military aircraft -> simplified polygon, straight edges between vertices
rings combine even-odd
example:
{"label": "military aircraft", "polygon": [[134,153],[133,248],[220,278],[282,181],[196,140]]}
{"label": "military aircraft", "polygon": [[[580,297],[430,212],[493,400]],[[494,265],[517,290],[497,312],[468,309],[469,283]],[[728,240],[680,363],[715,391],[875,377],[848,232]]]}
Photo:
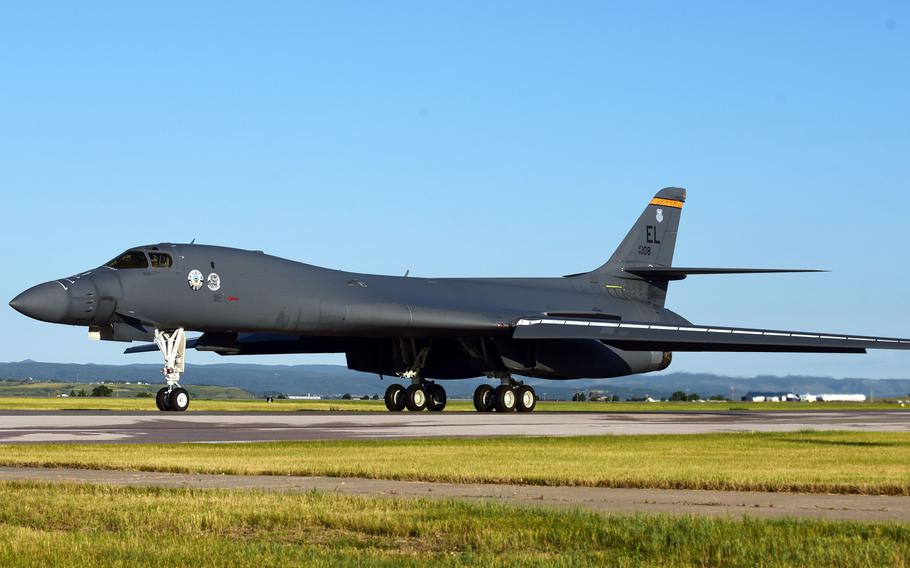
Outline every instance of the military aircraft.
{"label": "military aircraft", "polygon": [[[162,351],[166,384],[157,394],[156,404],[161,411],[184,411],[189,406],[189,395],[180,385],[187,348],[227,355],[307,353],[344,353],[349,368],[399,378],[409,386],[394,383],[385,391],[385,404],[390,411],[441,411],[446,405],[446,392],[436,380],[488,377],[499,385],[481,384],[474,393],[474,406],[478,412],[532,412],[538,399],[533,388],[513,378],[517,376],[551,379],[608,378],[667,369],[674,351],[865,353],[867,349],[910,349],[910,340],[903,339],[695,325],[664,306],[669,283],[693,275],[800,272],[814,270],[673,267],[672,260],[686,191],[680,188],[665,188],[658,192],[608,261],[595,270],[556,278],[423,278],[360,274],[322,268],[251,251],[193,244],[162,244],[132,248],[97,268],[29,288],[9,303],[14,309],[37,320],[88,327],[90,339],[113,341],[153,341],[125,352]],[[202,333],[188,340],[187,331]]]}

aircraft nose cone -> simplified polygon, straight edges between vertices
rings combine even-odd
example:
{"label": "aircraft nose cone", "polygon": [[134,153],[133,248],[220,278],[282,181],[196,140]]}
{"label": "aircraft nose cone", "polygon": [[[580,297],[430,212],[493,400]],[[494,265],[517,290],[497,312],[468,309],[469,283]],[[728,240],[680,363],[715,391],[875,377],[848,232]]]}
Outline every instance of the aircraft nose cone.
{"label": "aircraft nose cone", "polygon": [[8,303],[12,308],[29,317],[47,322],[56,323],[62,321],[68,313],[70,304],[69,294],[60,283],[53,281],[37,285],[23,292]]}

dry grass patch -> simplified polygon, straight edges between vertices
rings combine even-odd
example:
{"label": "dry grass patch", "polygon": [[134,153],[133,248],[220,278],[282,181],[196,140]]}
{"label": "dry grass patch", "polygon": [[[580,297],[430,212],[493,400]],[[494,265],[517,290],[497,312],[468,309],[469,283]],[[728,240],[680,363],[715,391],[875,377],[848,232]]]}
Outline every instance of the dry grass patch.
{"label": "dry grass patch", "polygon": [[191,473],[325,476],[428,481],[617,487],[910,495],[910,433],[800,432],[796,433],[748,433],[660,436],[604,436],[561,438],[524,438],[334,441],[318,441],[240,444],[131,445],[127,444],[53,444],[0,446],[0,466],[66,467]]}

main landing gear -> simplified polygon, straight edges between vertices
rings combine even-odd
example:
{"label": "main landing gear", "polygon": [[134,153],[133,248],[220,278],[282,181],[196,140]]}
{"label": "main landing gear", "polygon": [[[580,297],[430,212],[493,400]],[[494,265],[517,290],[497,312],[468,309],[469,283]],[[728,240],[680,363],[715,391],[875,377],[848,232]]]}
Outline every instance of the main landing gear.
{"label": "main landing gear", "polygon": [[390,385],[386,390],[384,397],[385,405],[389,411],[399,412],[405,409],[414,412],[419,412],[426,409],[432,412],[439,412],[445,408],[447,400],[446,392],[442,386],[430,381],[426,381],[421,375],[421,371],[425,365],[430,347],[424,347],[418,351],[413,348],[416,353],[413,357],[413,361],[408,370],[399,374],[400,378],[411,381],[411,385],[407,387],[397,384]]}
{"label": "main landing gear", "polygon": [[190,401],[189,393],[179,385],[179,379],[184,370],[184,365],[186,346],[186,336],[183,328],[178,328],[174,330],[155,331],[154,341],[162,353],[165,362],[162,370],[168,385],[159,390],[156,396],[156,405],[160,411],[186,411]]}
{"label": "main landing gear", "polygon": [[388,410],[395,412],[399,412],[406,409],[413,412],[418,412],[425,409],[435,413],[441,411],[446,407],[447,397],[446,392],[441,385],[420,379],[419,382],[415,382],[406,388],[399,384],[392,384],[386,390],[384,397],[385,404]]}
{"label": "main landing gear", "polygon": [[536,406],[537,398],[536,393],[532,387],[518,383],[509,377],[502,377],[500,385],[494,388],[485,384],[478,386],[473,397],[474,408],[479,412],[510,412],[514,411],[523,412],[532,412]]}
{"label": "main landing gear", "polygon": [[[496,388],[486,384],[480,385],[475,391],[473,398],[474,407],[479,412],[531,412],[536,408],[537,396],[533,388],[507,378]],[[446,393],[442,386],[422,379],[416,379],[408,388],[398,384],[389,385],[383,398],[388,411],[399,412],[406,409],[413,412],[419,412],[425,409],[434,412],[444,410],[446,403]]]}

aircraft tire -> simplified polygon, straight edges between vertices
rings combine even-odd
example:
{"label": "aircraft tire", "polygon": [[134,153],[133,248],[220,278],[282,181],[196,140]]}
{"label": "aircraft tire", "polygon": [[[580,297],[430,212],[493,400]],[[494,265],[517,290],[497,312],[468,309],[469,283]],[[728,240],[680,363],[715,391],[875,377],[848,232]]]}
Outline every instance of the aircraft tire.
{"label": "aircraft tire", "polygon": [[167,398],[170,410],[175,411],[186,411],[189,405],[190,399],[188,392],[182,388],[176,388],[171,391]]}
{"label": "aircraft tire", "polygon": [[405,390],[405,404],[408,410],[414,412],[419,412],[425,409],[427,405],[427,394],[424,386],[419,384],[413,384]]}
{"label": "aircraft tire", "polygon": [[446,407],[447,397],[445,390],[441,385],[435,384],[431,384],[426,387],[427,401],[427,409],[432,412],[437,412],[441,411]]}
{"label": "aircraft tire", "polygon": [[157,392],[156,397],[156,405],[159,411],[171,411],[169,404],[168,397],[168,387],[163,387]]}
{"label": "aircraft tire", "polygon": [[532,412],[536,406],[537,396],[533,388],[526,385],[522,385],[516,389],[516,410],[519,412]]}
{"label": "aircraft tire", "polygon": [[475,410],[479,412],[491,412],[494,408],[494,390],[490,385],[482,384],[475,389],[473,400]]}
{"label": "aircraft tire", "polygon": [[495,407],[498,412],[511,412],[516,409],[517,401],[516,391],[509,385],[501,385],[494,390],[495,400]]}
{"label": "aircraft tire", "polygon": [[405,407],[405,390],[403,386],[399,384],[392,384],[386,389],[384,397],[385,404],[388,410],[394,412],[401,412]]}

